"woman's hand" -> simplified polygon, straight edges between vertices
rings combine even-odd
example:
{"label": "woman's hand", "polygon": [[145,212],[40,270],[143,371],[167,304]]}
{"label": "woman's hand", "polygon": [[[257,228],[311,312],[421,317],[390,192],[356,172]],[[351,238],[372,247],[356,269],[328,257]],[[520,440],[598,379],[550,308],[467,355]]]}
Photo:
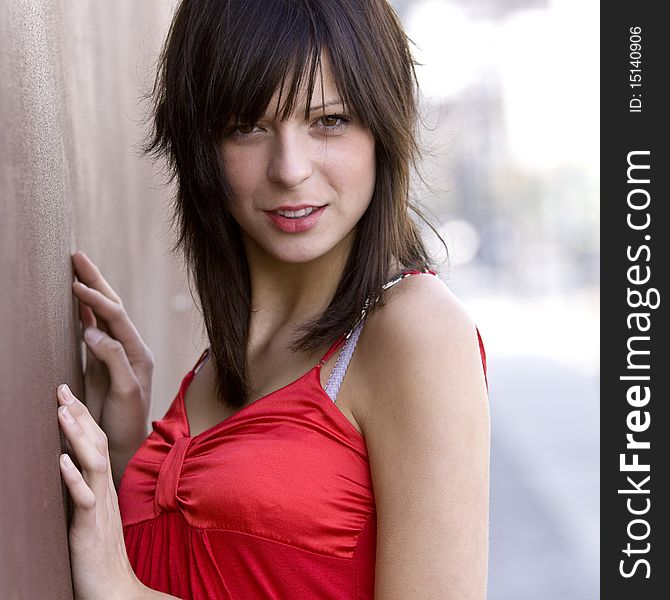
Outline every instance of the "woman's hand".
{"label": "woman's hand", "polygon": [[66,384],[58,388],[58,416],[61,427],[81,466],[81,472],[66,453],[60,455],[61,473],[72,499],[74,507],[73,519],[69,532],[69,543],[74,591],[76,600],[106,600],[140,598],[146,589],[136,577],[129,562],[125,547],[116,491],[112,480],[106,435],[98,425],[85,406],[73,396]]}
{"label": "woman's hand", "polygon": [[117,488],[127,463],[148,435],[148,422],[150,409],[153,368],[153,354],[142,339],[125,310],[121,299],[101,274],[96,265],[80,250],[72,255],[73,267],[78,280],[73,283],[73,292],[79,301],[79,316],[85,331],[84,335],[87,351],[84,378],[86,406],[91,415],[104,431],[108,440],[113,480]]}

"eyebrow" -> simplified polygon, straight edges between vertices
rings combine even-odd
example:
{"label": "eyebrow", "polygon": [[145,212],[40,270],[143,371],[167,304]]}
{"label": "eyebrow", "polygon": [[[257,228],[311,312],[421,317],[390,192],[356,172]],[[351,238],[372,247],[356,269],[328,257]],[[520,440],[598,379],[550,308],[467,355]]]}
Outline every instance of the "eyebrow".
{"label": "eyebrow", "polygon": [[315,105],[309,108],[310,113],[320,108],[334,105],[343,104],[343,101],[339,98],[331,100],[330,100],[324,104],[321,104]]}

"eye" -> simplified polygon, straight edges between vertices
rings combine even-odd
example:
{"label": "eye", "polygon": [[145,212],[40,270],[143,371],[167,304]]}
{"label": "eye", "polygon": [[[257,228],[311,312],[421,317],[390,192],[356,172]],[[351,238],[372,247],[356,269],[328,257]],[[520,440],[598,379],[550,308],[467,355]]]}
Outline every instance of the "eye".
{"label": "eye", "polygon": [[224,134],[225,137],[238,138],[243,138],[248,136],[254,132],[256,125],[251,123],[238,123],[234,125],[231,125],[225,129]]}
{"label": "eye", "polygon": [[246,135],[247,134],[251,133],[254,129],[255,126],[253,124],[243,123],[244,124],[239,124],[235,129],[235,131],[239,131],[238,132]]}
{"label": "eye", "polygon": [[322,118],[319,120],[323,121],[324,125],[329,126],[335,126],[339,124],[340,118],[335,115],[328,115]]}
{"label": "eye", "polygon": [[321,122],[322,124],[321,128],[327,133],[339,132],[341,130],[347,127],[350,122],[349,118],[343,115],[337,114],[332,114],[330,115],[325,115],[319,118],[317,122]]}

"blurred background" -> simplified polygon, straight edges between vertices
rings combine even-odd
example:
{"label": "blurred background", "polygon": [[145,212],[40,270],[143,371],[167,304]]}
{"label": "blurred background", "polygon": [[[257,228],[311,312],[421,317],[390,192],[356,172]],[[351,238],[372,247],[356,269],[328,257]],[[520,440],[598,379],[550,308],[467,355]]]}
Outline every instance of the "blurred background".
{"label": "blurred background", "polygon": [[[449,264],[444,262],[440,274],[464,302],[479,326],[488,354],[492,426],[489,600],[591,600],[599,597],[599,21],[599,3],[593,0],[397,0],[393,2],[414,43],[424,107],[425,174],[430,190],[417,183],[417,197],[433,215],[449,248]],[[447,258],[435,235],[425,231],[437,255]]]}
{"label": "blurred background", "polygon": [[[492,426],[489,600],[590,600],[598,597],[599,543],[598,311],[599,219],[599,4],[593,0],[391,0],[415,45],[422,99],[425,186],[416,180],[415,194],[449,245],[449,264],[437,238],[427,229],[425,237],[442,263],[439,274],[467,306],[481,332],[488,355]],[[0,3],[0,238],[0,382],[0,466],[5,484],[0,489],[0,598],[71,598],[63,497],[57,460],[62,446],[56,419],[55,385],[65,382],[81,394],[81,335],[71,292],[70,252],[81,248],[95,261],[117,292],[155,357],[152,420],[163,416],[185,375],[207,344],[180,264],[168,252],[174,239],[169,227],[171,191],[158,168],[139,155],[148,89],[176,0],[129,0],[122,2],[69,2],[61,0],[11,0]]]}

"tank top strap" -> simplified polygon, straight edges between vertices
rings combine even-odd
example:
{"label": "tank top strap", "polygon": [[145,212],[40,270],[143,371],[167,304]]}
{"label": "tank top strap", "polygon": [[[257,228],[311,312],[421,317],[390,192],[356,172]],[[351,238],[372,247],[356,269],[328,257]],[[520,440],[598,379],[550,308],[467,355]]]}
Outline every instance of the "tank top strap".
{"label": "tank top strap", "polygon": [[484,375],[487,392],[488,392],[488,381],[487,364],[486,353],[483,341],[479,329],[475,326],[479,344],[480,355],[483,368]]}
{"label": "tank top strap", "polygon": [[209,356],[210,350],[210,348],[206,348],[200,356],[193,368],[192,371],[194,375],[198,373],[198,372]]}
{"label": "tank top strap", "polygon": [[[437,272],[430,269],[424,271],[413,269],[403,271],[389,280],[389,281],[382,285],[382,292],[403,280],[405,278],[412,275],[427,273],[437,276]],[[346,334],[345,339],[349,339],[355,329],[364,319],[370,306],[378,301],[380,296],[378,294],[373,300],[372,296],[367,298],[360,315],[356,322],[348,333]]]}
{"label": "tank top strap", "polygon": [[390,280],[382,286],[382,289],[385,290],[389,288],[398,283],[405,278],[411,275],[420,274],[424,273],[431,274],[437,277],[437,272],[431,269],[428,269],[424,271],[413,269],[402,272]]}
{"label": "tank top strap", "polygon": [[328,350],[319,361],[317,366],[321,366],[327,362],[330,358],[339,348],[342,343],[346,341],[346,336],[347,335],[343,334],[334,342]]}

